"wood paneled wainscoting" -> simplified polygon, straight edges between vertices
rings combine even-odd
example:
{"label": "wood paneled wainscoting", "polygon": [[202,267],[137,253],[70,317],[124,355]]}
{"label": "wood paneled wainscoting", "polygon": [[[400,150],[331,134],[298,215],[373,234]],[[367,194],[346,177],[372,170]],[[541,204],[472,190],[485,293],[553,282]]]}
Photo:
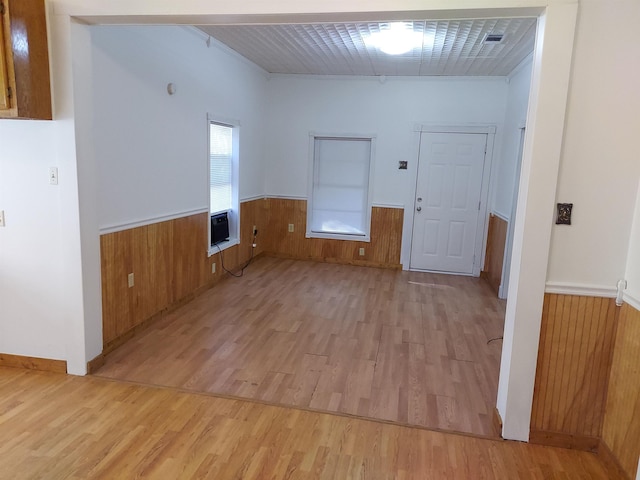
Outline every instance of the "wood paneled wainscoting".
{"label": "wood paneled wainscoting", "polygon": [[486,279],[494,291],[498,293],[501,286],[504,255],[505,249],[508,226],[508,222],[500,217],[492,213],[489,218],[489,223],[487,237],[485,259],[483,270],[481,276]]}
{"label": "wood paneled wainscoting", "polygon": [[605,445],[618,462],[629,478],[635,478],[640,452],[640,311],[625,303],[620,311],[606,405],[602,438]]}
{"label": "wood paneled wainscoting", "polygon": [[[401,268],[400,259],[404,210],[400,208],[372,207],[370,242],[366,242],[311,238],[306,238],[307,200],[267,198],[268,227],[269,231],[265,252],[274,256],[290,258],[390,268]],[[289,233],[288,224],[294,224],[294,231]],[[359,248],[364,248],[364,256],[359,255]]]}
{"label": "wood paneled wainscoting", "polygon": [[[107,353],[128,339],[145,324],[195,296],[199,292],[215,284],[224,274],[218,253],[208,257],[208,228],[209,216],[206,212],[193,215],[102,235],[100,240],[101,248],[102,301],[103,309],[103,353]],[[225,267],[232,270],[250,259],[252,247],[252,229],[255,224],[259,232],[265,227],[264,199],[241,203],[241,243],[223,252]],[[259,236],[254,255],[260,254],[264,248]],[[134,286],[128,288],[128,277],[130,273],[134,273]],[[212,273],[212,263],[216,263],[216,272]]]}
{"label": "wood paneled wainscoting", "polygon": [[532,412],[530,442],[596,451],[599,445],[604,417],[604,409],[616,329],[617,311],[614,299],[584,296],[551,294],[545,293]]}

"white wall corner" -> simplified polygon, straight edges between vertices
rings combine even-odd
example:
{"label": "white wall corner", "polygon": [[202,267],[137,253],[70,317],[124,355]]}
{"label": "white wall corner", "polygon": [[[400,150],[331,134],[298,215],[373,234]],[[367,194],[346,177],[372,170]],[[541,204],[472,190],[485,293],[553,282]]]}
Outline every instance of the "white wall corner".
{"label": "white wall corner", "polygon": [[[88,26],[72,21],[70,34],[73,63],[73,75],[72,79],[74,94],[73,98],[76,154],[78,199],[79,203],[80,251],[82,266],[83,346],[84,358],[77,360],[78,364],[69,373],[86,374],[86,364],[101,353],[103,345],[102,330],[102,309],[100,243],[98,215],[98,173],[93,139],[94,135],[93,84],[92,80],[93,68],[90,30]],[[86,81],[76,81],[83,77]]]}
{"label": "white wall corner", "polygon": [[[74,92],[72,56],[72,28],[72,20],[69,16],[55,15],[50,21],[52,44],[52,80],[55,111],[56,139],[58,165],[66,180],[59,183],[60,194],[61,228],[64,248],[60,253],[64,267],[60,281],[65,283],[64,311],[67,370],[70,374],[85,375],[90,354],[98,355],[102,351],[99,255],[95,201],[88,200],[84,206],[79,187],[82,168],[77,160],[76,139],[74,112],[74,93],[83,95],[79,92]],[[96,223],[95,238],[86,235],[83,242],[81,215],[92,215]],[[84,263],[89,258],[83,255],[95,256],[96,261]],[[86,185],[85,192],[93,186]]]}

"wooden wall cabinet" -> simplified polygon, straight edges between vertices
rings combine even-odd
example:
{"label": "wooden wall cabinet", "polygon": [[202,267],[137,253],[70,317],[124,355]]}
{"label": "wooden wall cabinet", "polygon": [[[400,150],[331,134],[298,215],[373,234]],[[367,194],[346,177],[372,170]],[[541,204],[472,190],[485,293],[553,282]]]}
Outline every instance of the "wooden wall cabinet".
{"label": "wooden wall cabinet", "polygon": [[44,0],[0,0],[0,118],[15,118],[51,120],[52,116],[47,30]]}

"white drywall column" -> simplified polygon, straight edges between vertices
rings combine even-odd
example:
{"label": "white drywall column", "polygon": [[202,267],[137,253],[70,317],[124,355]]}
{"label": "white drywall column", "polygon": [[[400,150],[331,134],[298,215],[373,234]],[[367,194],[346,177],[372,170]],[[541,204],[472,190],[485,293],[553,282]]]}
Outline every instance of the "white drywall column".
{"label": "white drywall column", "polygon": [[630,236],[625,277],[627,281],[627,289],[625,293],[625,301],[636,308],[640,308],[640,185],[639,183],[636,201],[633,222]]}
{"label": "white drywall column", "polygon": [[[63,303],[64,315],[67,321],[65,326],[66,342],[66,356],[68,373],[80,375],[86,374],[86,362],[101,352],[100,280],[99,249],[86,249],[87,241],[83,245],[81,231],[81,210],[85,213],[83,229],[87,230],[87,224],[92,225],[87,216],[95,215],[95,211],[86,211],[94,208],[85,192],[92,188],[93,182],[87,178],[79,178],[82,168],[76,158],[76,141],[73,102],[73,91],[71,48],[71,21],[69,16],[53,15],[50,19],[52,54],[54,98],[54,113],[56,121],[56,142],[61,187],[60,199],[62,242],[63,247],[60,253],[63,261],[62,280],[65,294]],[[79,182],[86,198],[80,199]],[[93,305],[93,311],[85,311],[85,305]],[[89,303],[84,295],[91,291]],[[96,227],[96,237],[89,240],[98,241]]]}
{"label": "white drywall column", "polygon": [[540,18],[538,37],[534,54],[534,68],[527,122],[521,177],[530,181],[520,182],[509,288],[510,294],[507,305],[497,407],[503,421],[503,438],[528,441],[544,290],[546,280],[553,212],[562,141],[577,9],[577,4],[550,5]]}
{"label": "white drywall column", "polygon": [[[103,346],[102,331],[102,314],[100,248],[98,209],[98,176],[94,145],[93,101],[92,58],[91,38],[89,27],[72,21],[70,34],[73,56],[72,68],[73,72],[72,81],[73,85],[77,170],[83,291],[83,315],[84,337],[83,368],[77,372],[84,375],[86,363],[100,354]],[[75,81],[83,76],[89,81]]]}

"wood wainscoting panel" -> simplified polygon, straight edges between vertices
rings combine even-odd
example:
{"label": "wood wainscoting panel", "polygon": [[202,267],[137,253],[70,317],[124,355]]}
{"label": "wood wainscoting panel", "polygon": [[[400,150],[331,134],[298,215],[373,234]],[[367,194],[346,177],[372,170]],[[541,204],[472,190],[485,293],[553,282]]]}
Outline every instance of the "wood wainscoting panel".
{"label": "wood wainscoting panel", "polygon": [[488,282],[497,294],[501,285],[502,277],[503,263],[508,226],[508,222],[493,214],[490,214],[489,221],[484,267],[482,275]]}
{"label": "wood wainscoting panel", "polygon": [[125,230],[101,236],[100,242],[101,246],[101,275],[102,295],[103,343],[105,344],[119,336],[130,328],[131,318],[127,276],[132,270],[132,258],[133,230]]}
{"label": "wood wainscoting panel", "polygon": [[617,310],[614,299],[571,295],[545,294],[534,393],[531,423],[531,441],[554,437],[558,439],[571,438],[571,443],[564,446],[578,448],[593,445],[592,439],[601,437],[605,403],[617,318]]}
{"label": "wood wainscoting panel", "polygon": [[[103,319],[103,343],[106,353],[131,336],[136,329],[142,328],[157,315],[187,300],[224,277],[219,252],[209,257],[207,253],[208,224],[209,216],[206,212],[107,234],[101,236],[101,264]],[[250,258],[252,247],[252,229],[255,224],[259,231],[266,225],[264,199],[241,203],[241,241],[239,245],[227,249],[223,252],[225,268],[232,270],[243,264]],[[127,275],[134,273],[134,286],[129,289]],[[258,255],[262,250],[262,245],[259,241],[253,255]],[[216,272],[212,274],[212,263],[216,263]]]}
{"label": "wood wainscoting panel", "polygon": [[630,478],[635,478],[640,452],[640,312],[626,303],[621,309],[613,357],[602,438],[605,444]]}
{"label": "wood wainscoting panel", "polygon": [[174,301],[179,300],[194,292],[206,283],[206,269],[208,254],[208,247],[207,243],[209,214],[204,213],[187,217],[179,218],[173,221],[173,272],[172,276]]}
{"label": "wood wainscoting panel", "polygon": [[[146,226],[142,228],[134,229],[133,234],[133,267],[136,278],[136,284],[140,288],[135,291],[134,306],[135,310],[134,317],[138,319],[145,319],[172,304],[176,297],[173,287],[170,281],[174,258],[173,239],[175,222],[163,222]],[[132,323],[138,324],[137,320]]]}
{"label": "wood wainscoting panel", "polygon": [[238,248],[238,256],[237,264],[244,262],[251,256],[253,237],[253,225],[258,230],[258,234],[256,238],[256,247],[254,250],[254,257],[259,255],[263,252],[268,234],[267,227],[267,210],[268,201],[263,198],[255,200],[248,201],[241,204],[241,242]]}
{"label": "wood wainscoting panel", "polygon": [[[400,254],[403,224],[404,210],[399,208],[372,207],[370,242],[311,238],[306,238],[307,202],[303,200],[268,198],[268,202],[269,234],[265,251],[269,254],[291,258],[316,260],[340,263],[396,268],[400,268]],[[294,232],[288,232],[289,223],[294,225]],[[359,255],[359,248],[364,248],[365,255]]]}

